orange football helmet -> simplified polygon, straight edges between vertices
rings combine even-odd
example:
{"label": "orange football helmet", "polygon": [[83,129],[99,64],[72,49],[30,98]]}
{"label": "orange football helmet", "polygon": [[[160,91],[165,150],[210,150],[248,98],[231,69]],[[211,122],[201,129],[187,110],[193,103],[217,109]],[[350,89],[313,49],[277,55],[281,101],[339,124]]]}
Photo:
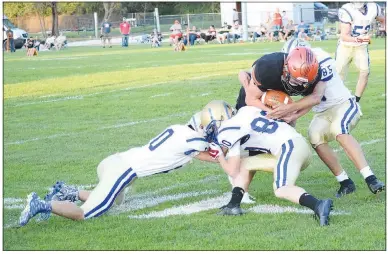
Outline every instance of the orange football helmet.
{"label": "orange football helmet", "polygon": [[281,78],[283,85],[288,94],[293,96],[302,94],[305,92],[314,84],[318,77],[319,71],[319,64],[316,58],[311,49],[304,47],[297,47],[291,51],[285,61],[283,74]]}

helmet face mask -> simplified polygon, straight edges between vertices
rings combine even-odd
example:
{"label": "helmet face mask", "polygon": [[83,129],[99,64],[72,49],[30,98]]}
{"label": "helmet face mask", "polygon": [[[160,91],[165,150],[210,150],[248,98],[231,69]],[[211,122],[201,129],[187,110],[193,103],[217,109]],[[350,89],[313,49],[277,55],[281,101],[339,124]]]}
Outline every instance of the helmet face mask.
{"label": "helmet face mask", "polygon": [[283,74],[281,78],[282,83],[285,89],[289,95],[294,96],[300,95],[306,92],[316,81],[318,77],[319,71],[319,65],[315,57],[310,49],[305,47],[298,47],[290,52],[289,56],[283,61],[285,62],[284,67]]}
{"label": "helmet face mask", "polygon": [[208,142],[213,142],[218,143],[216,138],[218,134],[218,131],[221,125],[222,121],[230,119],[236,112],[230,105],[224,101],[219,100],[215,100],[207,104],[203,109],[201,113],[201,124],[204,129],[204,133],[205,137]]}

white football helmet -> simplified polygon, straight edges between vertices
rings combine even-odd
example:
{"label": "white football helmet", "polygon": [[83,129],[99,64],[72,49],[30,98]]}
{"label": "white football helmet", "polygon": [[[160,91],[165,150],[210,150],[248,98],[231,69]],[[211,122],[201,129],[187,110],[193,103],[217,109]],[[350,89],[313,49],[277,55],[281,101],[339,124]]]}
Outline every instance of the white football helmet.
{"label": "white football helmet", "polygon": [[291,39],[286,42],[285,43],[281,51],[281,52],[289,54],[287,53],[289,53],[294,49],[298,47],[304,47],[311,48],[311,44],[306,41],[300,38],[295,38]]}
{"label": "white football helmet", "polygon": [[220,126],[222,121],[229,119],[234,116],[236,112],[227,102],[220,100],[215,100],[208,103],[203,109],[201,113],[201,124],[203,127],[205,134],[205,136],[208,142],[217,142],[216,137],[218,133],[218,129]]}
{"label": "white football helmet", "polygon": [[364,2],[354,2],[352,3],[354,8],[356,9],[360,9],[364,8],[364,6],[368,3]]}

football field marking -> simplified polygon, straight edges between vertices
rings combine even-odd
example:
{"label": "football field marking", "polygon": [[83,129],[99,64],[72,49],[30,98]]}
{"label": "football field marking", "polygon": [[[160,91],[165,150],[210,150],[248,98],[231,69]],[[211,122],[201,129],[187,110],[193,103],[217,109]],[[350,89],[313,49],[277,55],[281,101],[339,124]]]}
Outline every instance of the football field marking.
{"label": "football field marking", "polygon": [[[141,219],[158,218],[162,218],[177,215],[187,215],[201,212],[218,208],[224,205],[229,201],[230,197],[230,193],[225,193],[221,196],[220,196],[185,205],[177,206],[160,211],[156,211],[144,214],[138,215],[129,215],[128,218],[133,219]],[[305,214],[313,214],[312,210],[293,207],[288,206],[284,207],[276,205],[262,204],[246,209],[249,212],[264,214],[294,213]],[[333,211],[330,215],[350,215],[350,212],[340,211]]]}
{"label": "football field marking", "polygon": [[[158,82],[145,85],[137,86],[133,86],[117,89],[103,91],[99,92],[89,93],[71,96],[67,96],[54,99],[50,100],[44,100],[28,102],[23,103],[19,103],[12,105],[8,105],[5,107],[19,107],[23,106],[39,104],[48,103],[53,103],[61,101],[66,101],[84,99],[85,97],[89,97],[102,94],[115,93],[115,92],[126,91],[145,88],[152,87],[160,85],[168,84],[170,83],[166,81],[164,82]],[[205,75],[194,77],[183,79],[186,80],[199,80],[223,75],[227,75],[229,74],[224,74],[214,73],[216,74]],[[48,94],[50,95],[46,95],[38,97],[39,98],[43,98],[56,96],[60,96],[62,94]],[[181,82],[182,85],[185,82]],[[14,97],[8,97],[11,98],[16,98]]]}

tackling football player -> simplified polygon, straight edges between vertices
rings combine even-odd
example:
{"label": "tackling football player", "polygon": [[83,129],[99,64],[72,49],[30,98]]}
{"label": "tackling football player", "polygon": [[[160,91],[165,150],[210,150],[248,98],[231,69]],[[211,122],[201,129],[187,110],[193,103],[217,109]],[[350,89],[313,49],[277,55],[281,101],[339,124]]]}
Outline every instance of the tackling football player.
{"label": "tackling football player", "polygon": [[[367,161],[360,145],[354,137],[350,133],[356,126],[360,119],[361,113],[359,106],[349,90],[346,87],[335,69],[335,62],[328,53],[319,48],[311,48],[312,51],[318,59],[322,72],[327,74],[326,83],[326,87],[318,105],[316,105],[311,109],[316,113],[309,127],[309,140],[315,150],[324,163],[328,166],[340,184],[340,188],[336,194],[337,198],[355,191],[355,184],[348,176],[342,167],[335,153],[328,143],[334,140],[338,142],[345,151],[348,157],[363,176],[367,185],[371,192],[375,194],[385,189],[384,183],[378,180],[371,169]],[[300,46],[310,48],[310,44],[300,39],[294,39],[285,43],[282,52],[287,53]]]}
{"label": "tackling football player", "polygon": [[[206,152],[208,148],[208,143],[201,132],[195,131],[194,127],[190,125],[172,125],[167,128],[160,134],[145,145],[141,147],[132,148],[127,151],[112,155],[104,159],[97,167],[97,173],[99,180],[99,184],[91,191],[79,190],[60,182],[55,185],[43,200],[34,192],[30,193],[27,198],[27,204],[19,219],[19,223],[22,227],[27,224],[29,220],[38,214],[42,214],[42,219],[48,219],[51,213],[67,218],[75,220],[82,220],[97,217],[108,211],[116,199],[120,201],[124,199],[124,189],[132,183],[135,179],[169,171],[181,167],[195,158],[206,161],[215,162],[213,158]],[[85,202],[79,207],[73,202],[67,202],[79,200]]]}
{"label": "tackling football player", "polygon": [[230,201],[226,206],[222,207],[219,214],[224,215],[239,215],[243,213],[240,207],[241,200],[244,193],[245,186],[249,185],[247,179],[248,170],[241,166],[241,154],[245,151],[253,150],[255,151],[260,150],[276,156],[277,160],[276,168],[273,171],[274,178],[273,187],[276,197],[288,200],[294,203],[310,208],[319,220],[321,226],[329,225],[329,217],[333,202],[329,199],[324,200],[320,200],[309,194],[302,188],[295,185],[297,179],[302,168],[306,168],[305,164],[308,164],[311,156],[311,150],[309,145],[304,138],[292,127],[283,121],[270,120],[265,117],[266,113],[257,107],[247,106],[240,109],[236,115],[231,118],[227,117],[223,106],[226,102],[218,101],[212,101],[205,106],[202,112],[201,121],[205,131],[207,140],[211,142],[209,153],[215,158],[217,158],[225,172],[229,175],[234,178],[235,187],[232,191],[232,197]]}

